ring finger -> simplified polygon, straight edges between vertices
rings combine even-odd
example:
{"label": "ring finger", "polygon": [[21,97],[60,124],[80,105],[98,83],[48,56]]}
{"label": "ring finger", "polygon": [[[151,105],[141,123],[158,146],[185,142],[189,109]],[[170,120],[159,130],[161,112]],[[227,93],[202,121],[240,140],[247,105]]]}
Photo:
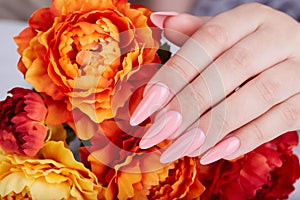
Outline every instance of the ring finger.
{"label": "ring finger", "polygon": [[[300,73],[299,62],[292,59],[290,59],[280,63],[262,73],[250,81],[230,96],[224,101],[219,104],[206,113],[189,128],[200,127],[204,132],[206,136],[206,139],[203,145],[199,144],[197,149],[195,146],[193,151],[185,152],[185,155],[194,156],[200,155],[216,144],[225,136],[233,131],[237,130],[267,112],[273,107],[291,97],[300,91],[299,79]],[[167,151],[172,151],[172,148],[176,148],[171,146]]]}
{"label": "ring finger", "polygon": [[[214,63],[209,66],[192,82],[180,92],[176,96],[168,105],[166,105],[164,110],[159,112],[157,116],[162,116],[164,111],[167,115],[156,120],[150,129],[146,133],[141,142],[141,147],[144,148],[150,147],[160,142],[165,139],[169,138],[173,139],[177,137],[202,115],[205,111],[219,102],[227,96],[237,87],[247,80],[270,67],[288,58],[293,52],[294,48],[284,48],[279,52],[273,49],[277,46],[283,46],[289,38],[282,38],[275,43],[273,37],[266,37],[266,31],[263,26],[255,32],[239,42],[220,56]],[[167,122],[173,123],[171,131],[165,127],[170,126]],[[224,108],[219,106],[215,109],[223,109],[219,112],[225,112]],[[175,120],[159,120],[171,118]],[[210,142],[204,142],[208,145],[212,145]],[[215,134],[214,140],[219,139]],[[245,93],[251,94],[251,92],[247,91]],[[235,122],[239,120],[232,120]]]}

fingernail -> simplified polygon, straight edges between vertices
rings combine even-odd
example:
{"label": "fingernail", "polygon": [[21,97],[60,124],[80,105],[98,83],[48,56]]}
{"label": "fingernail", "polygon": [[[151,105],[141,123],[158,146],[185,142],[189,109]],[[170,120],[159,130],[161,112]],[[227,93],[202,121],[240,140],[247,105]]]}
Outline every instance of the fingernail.
{"label": "fingernail", "polygon": [[219,143],[214,147],[207,152],[200,160],[200,163],[203,165],[209,164],[225,157],[228,156],[233,153],[239,148],[240,144],[240,140],[236,137],[228,137]]}
{"label": "fingernail", "polygon": [[187,155],[187,156],[192,157],[196,157],[200,155],[201,148],[199,148],[194,151],[188,154]]}
{"label": "fingernail", "polygon": [[173,162],[174,161],[189,154],[189,153],[193,152],[200,147],[203,143],[205,139],[205,135],[203,131],[199,128],[195,128],[187,132],[176,140],[171,146],[167,148],[165,152],[164,151],[160,158],[160,162],[165,163]]}
{"label": "fingernail", "polygon": [[150,18],[154,25],[156,25],[158,28],[163,29],[165,19],[168,17],[175,16],[179,14],[176,12],[153,12],[150,16]]}
{"label": "fingernail", "polygon": [[152,114],[161,106],[165,103],[169,96],[169,90],[167,86],[161,83],[155,83],[155,84],[151,86],[149,90],[146,93],[134,112],[130,119],[130,125],[135,126],[139,124],[149,117]]}
{"label": "fingernail", "polygon": [[146,149],[151,147],[161,142],[167,138],[177,130],[180,126],[182,122],[182,118],[181,114],[176,111],[169,111],[164,115],[160,116],[158,120],[155,120],[155,121],[150,127],[141,140],[139,145],[141,149]]}

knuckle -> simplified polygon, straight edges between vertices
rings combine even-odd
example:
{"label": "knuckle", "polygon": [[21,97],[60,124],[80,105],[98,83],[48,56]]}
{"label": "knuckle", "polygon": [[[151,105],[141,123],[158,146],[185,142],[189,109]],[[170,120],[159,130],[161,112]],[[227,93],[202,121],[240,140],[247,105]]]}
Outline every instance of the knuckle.
{"label": "knuckle", "polygon": [[191,85],[192,89],[192,94],[190,95],[194,97],[196,102],[197,102],[197,107],[199,107],[199,109],[203,111],[209,108],[212,104],[212,102],[208,99],[211,99],[209,94],[204,93],[202,88],[203,84],[196,84],[192,83]]}
{"label": "knuckle", "polygon": [[[297,47],[299,46],[300,46],[300,25],[298,24],[294,26],[293,25],[294,33],[294,37],[296,42],[295,42]],[[299,49],[297,48],[297,54],[299,51]]]}
{"label": "knuckle", "polygon": [[295,125],[295,124],[299,117],[300,113],[300,109],[295,105],[291,103],[286,102],[284,105],[285,106],[281,106],[280,111],[281,119],[286,126],[290,128],[291,126]]}
{"label": "knuckle", "polygon": [[201,35],[202,33],[205,38],[205,41],[208,41],[210,45],[212,45],[219,48],[221,47],[225,47],[228,42],[228,33],[227,33],[225,28],[222,26],[218,24],[208,24],[201,28]]}
{"label": "knuckle", "polygon": [[212,119],[214,124],[216,124],[218,130],[217,131],[223,134],[220,135],[225,135],[222,133],[226,133],[230,132],[231,128],[231,124],[229,122],[226,118],[225,112],[223,113],[217,112],[219,113],[215,113],[212,117],[213,117]]}
{"label": "knuckle", "polygon": [[266,139],[264,134],[260,127],[255,123],[253,122],[254,123],[250,123],[248,126],[250,133],[253,133],[256,140],[257,141],[265,141],[265,139]]}
{"label": "knuckle", "polygon": [[233,72],[246,72],[248,67],[250,67],[251,63],[254,59],[253,58],[253,54],[247,48],[241,47],[236,47],[229,51],[225,58],[232,69]]}
{"label": "knuckle", "polygon": [[266,104],[271,105],[275,104],[277,100],[279,97],[278,93],[280,90],[280,83],[276,80],[273,78],[269,77],[267,78],[258,78],[255,82],[256,89],[257,89],[261,97],[261,98]]}
{"label": "knuckle", "polygon": [[187,67],[191,65],[190,63],[180,56],[176,55],[175,55],[165,64],[172,69],[179,75],[183,78],[188,81],[190,81],[191,77],[190,78],[191,74],[196,74],[195,71],[196,70],[192,67]]}
{"label": "knuckle", "polygon": [[[240,10],[238,11],[241,13],[253,13],[253,10],[257,11],[255,12],[257,16],[258,17],[262,19],[268,19],[270,17],[270,13],[274,12],[274,9],[270,7],[260,3],[256,2],[251,2],[240,5],[236,8]],[[272,16],[274,17],[273,14]]]}
{"label": "knuckle", "polygon": [[273,10],[270,7],[260,3],[256,2],[252,2],[244,4],[244,7],[250,11],[253,12],[253,10],[257,10],[260,12],[264,11],[262,12],[268,12],[269,10]]}

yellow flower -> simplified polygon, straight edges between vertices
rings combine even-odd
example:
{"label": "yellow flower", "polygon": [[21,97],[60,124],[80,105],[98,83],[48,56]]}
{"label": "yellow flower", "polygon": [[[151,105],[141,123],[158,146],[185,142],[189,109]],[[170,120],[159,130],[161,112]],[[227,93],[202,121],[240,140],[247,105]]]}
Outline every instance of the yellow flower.
{"label": "yellow flower", "polygon": [[94,174],[80,163],[75,160],[70,150],[64,147],[64,142],[59,142],[49,141],[41,151],[38,157],[24,157],[13,154],[8,154],[1,150],[0,151],[0,199],[22,199],[26,198],[37,199],[88,199],[101,199],[102,188],[97,183],[97,179]]}

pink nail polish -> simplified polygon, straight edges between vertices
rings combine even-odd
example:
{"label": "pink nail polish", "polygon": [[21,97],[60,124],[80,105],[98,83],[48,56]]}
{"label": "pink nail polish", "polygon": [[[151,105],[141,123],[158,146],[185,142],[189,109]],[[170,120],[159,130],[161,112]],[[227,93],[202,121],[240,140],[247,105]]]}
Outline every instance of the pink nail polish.
{"label": "pink nail polish", "polygon": [[151,20],[158,28],[163,29],[165,19],[168,17],[175,16],[179,14],[176,12],[153,12],[150,17]]}
{"label": "pink nail polish", "polygon": [[158,120],[155,120],[155,121],[152,125],[147,131],[143,137],[140,142],[140,148],[145,149],[149,148],[161,142],[167,138],[176,131],[180,126],[182,122],[182,118],[181,114],[176,111],[169,111],[164,115],[160,116]]}
{"label": "pink nail polish", "polygon": [[155,83],[155,84],[151,86],[149,90],[148,90],[139,104],[135,110],[132,116],[131,115],[130,123],[133,127],[139,124],[149,117],[152,114],[156,111],[166,102],[168,98],[170,93],[168,87],[165,85],[161,83]]}
{"label": "pink nail polish", "polygon": [[187,156],[192,157],[196,157],[200,155],[201,148],[199,148],[194,151],[188,154],[187,155]]}
{"label": "pink nail polish", "polygon": [[169,147],[167,149],[162,155],[160,159],[161,163],[168,163],[176,160],[187,155],[192,152],[193,152],[202,145],[205,139],[205,135],[203,131],[199,128],[195,128],[187,132],[180,137]]}
{"label": "pink nail polish", "polygon": [[201,158],[200,163],[203,165],[209,164],[225,157],[228,156],[236,151],[240,146],[240,140],[236,137],[228,137],[219,143],[211,149]]}

